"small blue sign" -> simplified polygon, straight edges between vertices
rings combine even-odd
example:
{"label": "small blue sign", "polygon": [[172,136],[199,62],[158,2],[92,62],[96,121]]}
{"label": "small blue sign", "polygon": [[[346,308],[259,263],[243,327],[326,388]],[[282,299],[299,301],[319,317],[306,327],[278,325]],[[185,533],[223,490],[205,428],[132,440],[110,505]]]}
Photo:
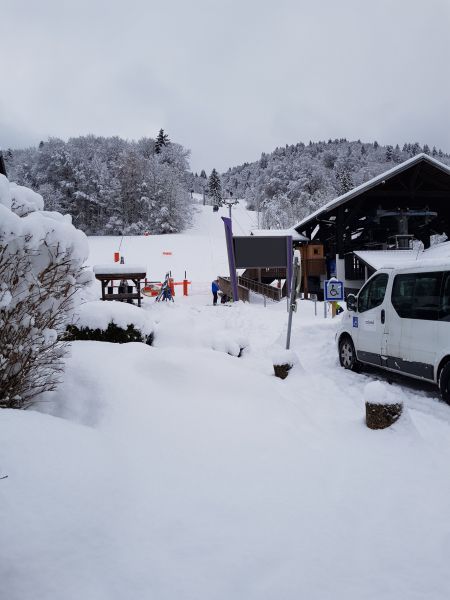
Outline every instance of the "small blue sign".
{"label": "small blue sign", "polygon": [[358,328],[358,317],[353,317],[353,326],[354,328]]}
{"label": "small blue sign", "polygon": [[325,300],[330,302],[335,301],[340,301],[344,300],[344,286],[343,282],[333,278],[325,281],[324,285],[325,293]]}

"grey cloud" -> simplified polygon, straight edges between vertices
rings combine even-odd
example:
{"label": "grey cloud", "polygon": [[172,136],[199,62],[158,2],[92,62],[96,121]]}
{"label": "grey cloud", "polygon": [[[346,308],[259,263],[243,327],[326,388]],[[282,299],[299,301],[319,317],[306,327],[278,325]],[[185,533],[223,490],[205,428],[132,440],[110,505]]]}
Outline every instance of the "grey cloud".
{"label": "grey cloud", "polygon": [[163,126],[171,137],[192,150],[192,169],[225,169],[286,143],[340,137],[390,143],[418,140],[450,150],[450,131],[446,124],[450,90],[445,67],[449,59],[450,4],[445,0],[396,0],[295,1],[209,0],[160,2],[139,0],[80,1],[18,0],[3,8],[0,34],[6,54],[7,73],[0,81],[0,146],[25,146],[51,134],[63,137],[91,133],[132,138],[155,134]]}

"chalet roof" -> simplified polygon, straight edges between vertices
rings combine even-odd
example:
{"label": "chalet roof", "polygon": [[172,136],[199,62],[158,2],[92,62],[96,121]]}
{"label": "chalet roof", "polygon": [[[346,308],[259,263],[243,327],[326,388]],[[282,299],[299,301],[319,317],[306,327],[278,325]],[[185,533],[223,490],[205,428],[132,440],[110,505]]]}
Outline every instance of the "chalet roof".
{"label": "chalet roof", "polygon": [[376,270],[383,268],[397,268],[413,266],[421,266],[428,265],[432,266],[444,264],[447,268],[450,266],[450,242],[444,242],[427,249],[423,250],[412,249],[408,250],[372,250],[354,251],[354,254],[366,264]]}
{"label": "chalet roof", "polygon": [[423,161],[428,163],[436,167],[448,175],[450,175],[450,167],[424,153],[420,153],[387,171],[356,187],[344,194],[329,202],[317,210],[294,226],[297,231],[301,231],[308,224],[321,215],[343,204],[364,192],[376,186],[382,182],[388,180],[398,174]]}

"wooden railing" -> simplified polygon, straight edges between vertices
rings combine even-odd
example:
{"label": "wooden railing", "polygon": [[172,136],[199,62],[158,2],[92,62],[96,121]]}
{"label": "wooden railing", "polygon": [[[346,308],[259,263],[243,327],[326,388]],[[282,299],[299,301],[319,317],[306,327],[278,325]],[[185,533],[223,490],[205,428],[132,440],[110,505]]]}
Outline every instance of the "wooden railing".
{"label": "wooden railing", "polygon": [[256,293],[262,295],[275,301],[280,301],[282,296],[282,290],[271,285],[263,283],[250,279],[243,277],[238,277],[238,284],[243,287]]}

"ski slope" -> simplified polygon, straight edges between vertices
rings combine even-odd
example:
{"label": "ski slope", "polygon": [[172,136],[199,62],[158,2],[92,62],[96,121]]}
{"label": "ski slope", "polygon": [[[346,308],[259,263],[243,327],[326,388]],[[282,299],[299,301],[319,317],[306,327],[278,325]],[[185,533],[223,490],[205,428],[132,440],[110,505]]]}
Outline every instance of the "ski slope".
{"label": "ski slope", "polygon": [[[88,263],[91,266],[95,264],[105,264],[113,261],[114,252],[119,250],[128,264],[147,264],[147,278],[154,281],[162,280],[166,272],[171,271],[174,278],[178,281],[183,280],[185,271],[196,288],[209,282],[218,275],[223,275],[229,272],[223,222],[221,217],[229,215],[228,208],[221,207],[218,212],[213,212],[212,207],[193,204],[193,226],[182,233],[176,234],[141,236],[124,236],[123,239],[117,236],[94,236],[89,238],[90,252]],[[245,209],[239,205],[232,209],[233,232],[238,235],[249,235],[251,228],[256,228],[257,222],[256,213]]]}

